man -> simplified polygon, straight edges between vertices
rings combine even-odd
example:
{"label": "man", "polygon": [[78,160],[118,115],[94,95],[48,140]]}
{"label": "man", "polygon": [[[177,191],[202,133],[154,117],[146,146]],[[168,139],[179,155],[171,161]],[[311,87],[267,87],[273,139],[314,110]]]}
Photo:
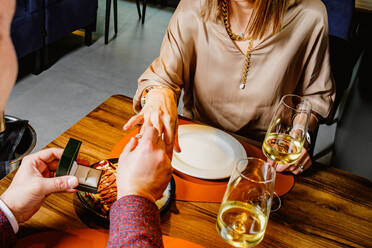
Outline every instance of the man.
{"label": "man", "polygon": [[[118,199],[113,205],[110,212],[110,236],[108,247],[130,247],[134,246],[157,247],[162,247],[162,240],[159,211],[155,203],[162,195],[170,179],[172,171],[169,159],[165,151],[165,143],[154,128],[147,128],[140,140],[133,138],[125,148],[119,159],[117,178]],[[50,171],[55,171],[63,151],[62,149],[50,148],[25,157],[10,186],[0,197],[0,247],[11,247],[16,241],[15,234],[18,230],[18,224],[27,221],[39,210],[44,200],[49,194],[59,192],[75,192],[74,188],[79,184],[75,176],[68,176],[53,178],[48,178]]]}
{"label": "man", "polygon": [[[170,179],[172,170],[169,159],[165,152],[165,143],[154,128],[146,128],[141,139],[133,138],[125,148],[119,159],[117,178],[118,199],[113,205],[110,212],[110,238],[107,247],[163,247],[162,240],[159,211],[154,201],[160,198]],[[6,191],[0,195],[0,247],[12,247],[16,241],[16,234],[18,230],[18,224],[27,221],[39,210],[46,197],[52,193],[62,192],[69,193],[76,192],[75,188],[78,184],[77,178],[73,176],[66,176],[54,178],[49,177],[51,171],[55,171],[62,154],[63,149],[50,148],[25,157],[12,182]],[[3,70],[0,74],[0,114],[4,112],[7,100],[16,78],[17,72],[17,62],[15,52],[10,37],[10,25],[14,11],[15,0],[1,0],[0,17],[0,66]]]}

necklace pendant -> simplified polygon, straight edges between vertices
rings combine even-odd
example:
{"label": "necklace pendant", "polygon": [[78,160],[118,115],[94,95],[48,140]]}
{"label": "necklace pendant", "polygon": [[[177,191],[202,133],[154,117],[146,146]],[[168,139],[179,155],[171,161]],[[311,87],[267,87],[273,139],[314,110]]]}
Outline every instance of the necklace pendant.
{"label": "necklace pendant", "polygon": [[243,89],[245,88],[245,84],[243,83],[240,84],[240,89],[244,90]]}

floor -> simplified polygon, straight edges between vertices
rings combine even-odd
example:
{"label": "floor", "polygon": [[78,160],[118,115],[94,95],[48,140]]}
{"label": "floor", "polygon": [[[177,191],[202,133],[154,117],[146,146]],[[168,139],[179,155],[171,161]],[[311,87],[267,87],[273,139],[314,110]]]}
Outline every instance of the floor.
{"label": "floor", "polygon": [[38,138],[35,150],[39,150],[93,109],[100,103],[113,94],[121,94],[133,96],[137,87],[137,79],[158,54],[163,36],[174,9],[170,8],[162,8],[150,5],[147,9],[145,26],[139,23],[135,2],[119,0],[118,4],[119,28],[117,37],[113,38],[114,34],[112,17],[110,35],[111,39],[108,45],[104,44],[104,35],[105,0],[99,0],[97,31],[94,35],[95,43],[89,47],[84,46],[83,37],[79,35],[70,35],[54,45],[51,50],[51,58],[56,61],[49,69],[36,76],[27,72],[27,58],[20,63],[20,71],[22,75],[15,86],[6,110],[7,114],[29,120],[37,132]]}
{"label": "floor", "polygon": [[[147,9],[145,25],[141,25],[138,19],[135,1],[118,0],[119,20],[119,31],[117,37],[111,39],[108,45],[104,45],[104,30],[105,0],[99,0],[97,31],[94,36],[95,42],[89,47],[84,46],[83,38],[79,33],[71,35],[53,45],[51,52],[51,56],[54,62],[50,68],[39,75],[35,76],[27,72],[27,58],[20,63],[20,70],[21,74],[13,91],[6,110],[7,114],[29,120],[39,136],[35,150],[39,150],[93,109],[100,103],[113,94],[123,94],[129,96],[133,96],[137,87],[137,79],[158,54],[163,36],[174,9],[170,8],[161,8],[155,5],[150,5]],[[334,135],[334,127],[321,127],[316,149],[321,149],[331,143]],[[113,20],[111,20],[111,38],[113,35]],[[330,159],[326,157],[322,163],[328,163]]]}

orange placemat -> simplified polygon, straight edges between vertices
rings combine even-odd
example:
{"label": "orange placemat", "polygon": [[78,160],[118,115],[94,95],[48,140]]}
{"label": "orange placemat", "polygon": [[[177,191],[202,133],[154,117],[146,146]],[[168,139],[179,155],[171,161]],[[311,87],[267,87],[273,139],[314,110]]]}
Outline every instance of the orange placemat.
{"label": "orange placemat", "polygon": [[[206,180],[193,177],[177,171],[173,174],[176,184],[176,200],[203,202],[221,202],[228,183],[228,179],[224,180]],[[293,175],[277,173],[275,191],[280,197],[290,191],[294,184],[294,179]],[[131,138],[138,134],[140,128],[136,128],[126,135],[115,145],[110,154],[110,158],[114,158],[119,157],[122,151]],[[256,157],[267,160],[260,149],[246,142],[241,142],[246,151],[248,157]],[[195,124],[192,122],[183,120],[179,120],[179,125],[190,124]]]}
{"label": "orange placemat", "polygon": [[[18,240],[15,247],[18,248],[28,247],[29,248],[74,248],[101,248],[106,247],[109,238],[109,234],[108,230],[103,230],[91,229],[85,228],[87,229],[78,229],[62,231],[52,231],[42,232],[30,235]],[[164,248],[203,248],[203,246],[181,239],[163,235]]]}

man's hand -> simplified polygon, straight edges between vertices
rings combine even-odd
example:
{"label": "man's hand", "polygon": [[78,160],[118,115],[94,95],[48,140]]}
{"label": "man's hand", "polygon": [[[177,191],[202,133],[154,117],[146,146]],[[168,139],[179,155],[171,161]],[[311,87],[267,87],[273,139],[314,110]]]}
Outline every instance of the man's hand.
{"label": "man's hand", "polygon": [[149,126],[144,130],[143,137],[139,139],[133,137],[125,148],[120,157],[117,173],[117,195],[118,199],[127,195],[137,195],[142,196],[154,202],[158,199],[160,199],[170,180],[172,172],[171,162],[166,153],[166,144],[159,135],[157,130],[153,126]]}
{"label": "man's hand", "polygon": [[49,194],[57,192],[75,192],[74,188],[78,185],[78,179],[74,176],[53,177],[53,176],[63,152],[63,149],[50,148],[25,157],[12,182],[8,188],[0,197],[0,198],[9,208],[19,223],[25,222],[33,216],[40,208],[44,200]]}

